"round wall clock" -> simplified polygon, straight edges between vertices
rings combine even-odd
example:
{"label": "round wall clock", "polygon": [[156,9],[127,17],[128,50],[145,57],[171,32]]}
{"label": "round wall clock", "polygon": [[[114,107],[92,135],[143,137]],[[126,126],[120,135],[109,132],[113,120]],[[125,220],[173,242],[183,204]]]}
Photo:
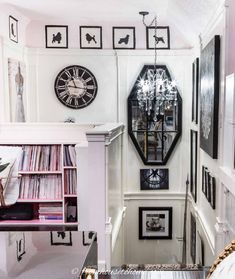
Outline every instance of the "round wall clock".
{"label": "round wall clock", "polygon": [[57,76],[55,80],[54,88],[57,97],[61,103],[68,107],[75,109],[80,109],[85,107],[89,105],[95,99],[97,92],[98,87],[96,79],[94,75],[87,68],[77,65],[71,65],[61,70]]}

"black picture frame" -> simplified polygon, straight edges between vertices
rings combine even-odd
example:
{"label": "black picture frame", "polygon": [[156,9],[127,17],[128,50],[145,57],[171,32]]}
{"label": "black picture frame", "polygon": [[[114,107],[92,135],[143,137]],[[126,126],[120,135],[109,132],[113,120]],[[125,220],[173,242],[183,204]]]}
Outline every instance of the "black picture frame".
{"label": "black picture frame", "polygon": [[135,27],[118,27],[116,26],[112,28],[113,40],[113,49],[135,49],[136,42],[135,31]]}
{"label": "black picture frame", "polygon": [[66,25],[45,25],[45,44],[46,48],[60,48],[64,49],[68,48],[68,26]]}
{"label": "black picture frame", "polygon": [[[156,32],[157,38],[156,49],[170,49],[170,31],[169,26],[157,26]],[[151,27],[146,27],[146,45],[147,49],[155,49],[155,27],[149,26]]]}
{"label": "black picture frame", "polygon": [[197,232],[196,227],[196,221],[195,217],[192,213],[191,211],[190,218],[190,255],[192,259],[193,264],[197,263],[196,262],[196,230]]}
{"label": "black picture frame", "polygon": [[72,246],[72,235],[71,231],[54,231],[50,232],[51,245],[54,246],[60,246],[58,245],[67,246]]}
{"label": "black picture frame", "polygon": [[150,168],[152,169],[141,169],[140,172],[140,189],[143,190],[164,190],[169,189],[169,170],[165,168],[163,169],[154,169]]}
{"label": "black picture frame", "polygon": [[213,209],[217,208],[216,207],[216,181],[214,176],[210,176],[210,201],[209,201],[212,208]]}
{"label": "black picture frame", "polygon": [[203,166],[202,167],[202,191],[204,194],[207,200],[210,204],[213,210],[214,209],[216,208],[216,181],[215,177],[211,174],[207,167]]}
{"label": "black picture frame", "polygon": [[139,239],[172,239],[172,207],[139,207]]}
{"label": "black picture frame", "polygon": [[198,235],[196,242],[197,240],[197,260],[196,264],[197,264],[202,267],[205,265],[205,248],[203,239],[199,232],[197,232],[197,237]]}
{"label": "black picture frame", "polygon": [[198,132],[193,130],[190,130],[190,191],[195,202],[197,201],[197,150],[198,136]]}
{"label": "black picture frame", "polygon": [[219,103],[220,69],[220,36],[216,35],[202,50],[201,54],[200,69],[200,147],[210,156],[214,159],[217,159],[218,153],[218,123]]}
{"label": "black picture frame", "polygon": [[83,49],[102,49],[102,27],[100,26],[81,26],[79,27],[80,33],[80,48]]}
{"label": "black picture frame", "polygon": [[195,124],[198,124],[198,102],[199,84],[199,58],[196,58],[192,64],[192,122],[195,122]]}
{"label": "black picture frame", "polygon": [[91,245],[93,237],[95,233],[92,231],[83,231],[82,234],[82,238],[83,246],[87,246]]}
{"label": "black picture frame", "polygon": [[10,15],[9,18],[9,36],[10,40],[11,40],[16,43],[18,43],[18,21],[17,19]]}

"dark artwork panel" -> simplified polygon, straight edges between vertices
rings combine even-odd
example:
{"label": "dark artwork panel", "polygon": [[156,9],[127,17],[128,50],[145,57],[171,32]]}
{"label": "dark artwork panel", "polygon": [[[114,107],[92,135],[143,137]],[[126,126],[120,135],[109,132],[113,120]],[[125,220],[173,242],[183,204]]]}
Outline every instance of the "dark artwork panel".
{"label": "dark artwork panel", "polygon": [[140,182],[141,190],[154,190],[169,189],[169,173],[168,169],[141,169],[140,172]]}
{"label": "dark artwork panel", "polygon": [[196,58],[192,65],[192,122],[195,122],[197,125],[198,123],[198,99],[199,81],[199,58]]}
{"label": "dark artwork panel", "polygon": [[190,131],[190,191],[192,195],[195,202],[197,201],[197,137],[197,131],[191,130]]}
{"label": "dark artwork panel", "polygon": [[200,147],[214,159],[218,158],[217,157],[218,137],[218,119],[219,97],[219,79],[220,57],[220,38],[217,34],[201,52],[201,67],[200,71],[201,75],[201,81],[200,104]]}
{"label": "dark artwork panel", "polygon": [[196,262],[196,221],[194,216],[191,212],[190,225],[191,225],[190,236],[190,254],[194,265]]}

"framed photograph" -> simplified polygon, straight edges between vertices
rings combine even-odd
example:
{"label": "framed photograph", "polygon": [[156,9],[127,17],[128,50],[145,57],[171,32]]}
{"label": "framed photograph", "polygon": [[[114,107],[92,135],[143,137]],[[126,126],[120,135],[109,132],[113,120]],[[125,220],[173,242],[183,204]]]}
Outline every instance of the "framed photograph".
{"label": "framed photograph", "polygon": [[190,219],[190,254],[194,265],[196,262],[196,220],[193,214],[191,212]]}
{"label": "framed photograph", "polygon": [[27,106],[25,93],[26,75],[26,66],[24,62],[15,59],[9,58],[8,59],[8,72],[9,94],[9,98],[10,118],[10,122],[26,122],[27,120],[26,114]]}
{"label": "framed photograph", "polygon": [[68,246],[72,246],[72,235],[71,231],[62,231],[56,232],[52,231],[54,232],[50,232],[51,242],[52,247],[54,245],[56,246],[61,245]]}
{"label": "framed photograph", "polygon": [[17,43],[18,43],[18,20],[12,16],[9,16],[9,38],[13,41]]}
{"label": "framed photograph", "polygon": [[198,123],[198,99],[199,81],[199,58],[196,58],[193,63],[192,66],[192,122],[195,122],[197,125]]}
{"label": "framed photograph", "polygon": [[80,26],[80,48],[83,49],[102,49],[102,27],[98,26]]}
{"label": "framed photograph", "polygon": [[136,40],[135,37],[135,27],[113,27],[113,49],[135,49]]}
{"label": "framed photograph", "polygon": [[92,231],[83,231],[82,235],[83,239],[83,246],[87,246],[91,244],[92,242],[93,237],[95,233]]}
{"label": "framed photograph", "polygon": [[205,170],[208,169],[204,166],[202,166],[202,191],[205,195],[206,190],[205,187]]}
{"label": "framed photograph", "polygon": [[167,169],[141,169],[140,172],[140,182],[141,190],[160,190],[169,189],[169,170]]}
{"label": "framed photograph", "polygon": [[220,36],[216,35],[208,44],[207,46],[202,49],[201,55],[200,72],[201,79],[200,106],[200,147],[210,156],[214,159],[217,159],[218,147],[218,124],[219,94],[220,76],[219,78],[220,66]]}
{"label": "framed photograph", "polygon": [[68,26],[66,25],[46,25],[45,28],[45,34],[46,44],[46,48],[68,48]]}
{"label": "framed photograph", "polygon": [[214,210],[216,207],[216,181],[214,176],[210,176],[210,201],[209,201],[211,205],[211,206]]}
{"label": "framed photograph", "polygon": [[146,33],[147,49],[154,49],[156,44],[156,49],[170,49],[170,33],[169,26],[158,26],[156,32],[155,31],[155,27],[146,27]]}
{"label": "framed photograph", "polygon": [[190,131],[190,191],[192,195],[195,202],[197,201],[197,131],[191,130]]}
{"label": "framed photograph", "polygon": [[204,266],[205,261],[204,258],[205,258],[204,256],[204,252],[205,248],[204,247],[204,243],[202,238],[199,232],[197,232],[197,237],[196,241],[197,245],[197,252],[196,250],[197,259],[196,264],[198,264],[200,266]]}
{"label": "framed photograph", "polygon": [[172,207],[139,207],[139,239],[172,239]]}

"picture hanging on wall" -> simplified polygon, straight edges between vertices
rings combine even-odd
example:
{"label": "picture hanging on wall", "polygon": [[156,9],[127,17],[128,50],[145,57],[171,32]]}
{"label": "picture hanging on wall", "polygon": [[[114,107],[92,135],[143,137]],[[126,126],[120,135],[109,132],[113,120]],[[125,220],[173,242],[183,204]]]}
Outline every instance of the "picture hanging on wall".
{"label": "picture hanging on wall", "polygon": [[216,207],[216,180],[214,176],[210,173],[207,167],[203,166],[202,167],[202,191],[204,194],[207,200],[210,204],[213,209],[217,208]]}
{"label": "picture hanging on wall", "polygon": [[13,41],[17,43],[18,43],[18,20],[12,16],[9,16],[9,38]]}
{"label": "picture hanging on wall", "polygon": [[156,49],[170,49],[170,33],[169,26],[158,26],[155,33],[155,27],[146,27],[146,33],[147,49],[154,49],[156,44]]}
{"label": "picture hanging on wall", "polygon": [[172,207],[139,207],[139,239],[172,239]]}
{"label": "picture hanging on wall", "polygon": [[192,65],[192,122],[195,122],[197,125],[198,123],[198,99],[199,81],[199,58],[196,58]]}
{"label": "picture hanging on wall", "polygon": [[83,231],[82,234],[83,242],[83,246],[88,246],[92,243],[93,237],[95,233],[92,231]]}
{"label": "picture hanging on wall", "polygon": [[27,254],[26,253],[25,246],[25,235],[22,231],[21,235],[22,233],[21,237],[19,237],[16,241],[16,254],[17,260],[19,263],[22,259],[23,255]]}
{"label": "picture hanging on wall", "polygon": [[200,110],[200,147],[214,159],[218,158],[217,157],[218,141],[218,120],[219,98],[219,88],[220,82],[219,78],[220,64],[220,38],[217,34],[203,49],[201,53],[200,73],[201,77]]}
{"label": "picture hanging on wall", "polygon": [[80,48],[83,49],[102,49],[102,27],[98,26],[80,26]]}
{"label": "picture hanging on wall", "polygon": [[13,122],[26,122],[26,105],[27,107],[26,101],[25,90],[26,76],[25,78],[26,67],[24,62],[16,60],[16,59],[9,58],[8,61],[8,71],[9,93],[9,97],[10,117],[10,121]]}
{"label": "picture hanging on wall", "polygon": [[136,44],[135,35],[135,27],[113,27],[113,49],[135,49],[135,42]]}
{"label": "picture hanging on wall", "polygon": [[196,262],[196,220],[193,214],[191,212],[190,219],[190,254],[194,265]]}
{"label": "picture hanging on wall", "polygon": [[141,190],[160,190],[169,189],[169,173],[168,169],[141,169],[140,172],[140,182]]}
{"label": "picture hanging on wall", "polygon": [[66,25],[46,25],[45,28],[45,32],[46,48],[68,48],[68,26]]}
{"label": "picture hanging on wall", "polygon": [[198,135],[197,131],[191,130],[190,131],[190,191],[192,195],[195,202],[197,201],[197,137],[198,139],[197,133]]}
{"label": "picture hanging on wall", "polygon": [[199,232],[197,232],[197,237],[196,241],[197,245],[197,249],[196,253],[197,257],[196,264],[201,265],[199,266],[204,266],[204,252],[205,248],[204,247],[204,243],[202,238]]}
{"label": "picture hanging on wall", "polygon": [[72,246],[72,235],[71,231],[61,231],[57,232],[52,231],[54,232],[50,232],[51,242],[52,247],[54,245],[59,246],[57,245]]}

